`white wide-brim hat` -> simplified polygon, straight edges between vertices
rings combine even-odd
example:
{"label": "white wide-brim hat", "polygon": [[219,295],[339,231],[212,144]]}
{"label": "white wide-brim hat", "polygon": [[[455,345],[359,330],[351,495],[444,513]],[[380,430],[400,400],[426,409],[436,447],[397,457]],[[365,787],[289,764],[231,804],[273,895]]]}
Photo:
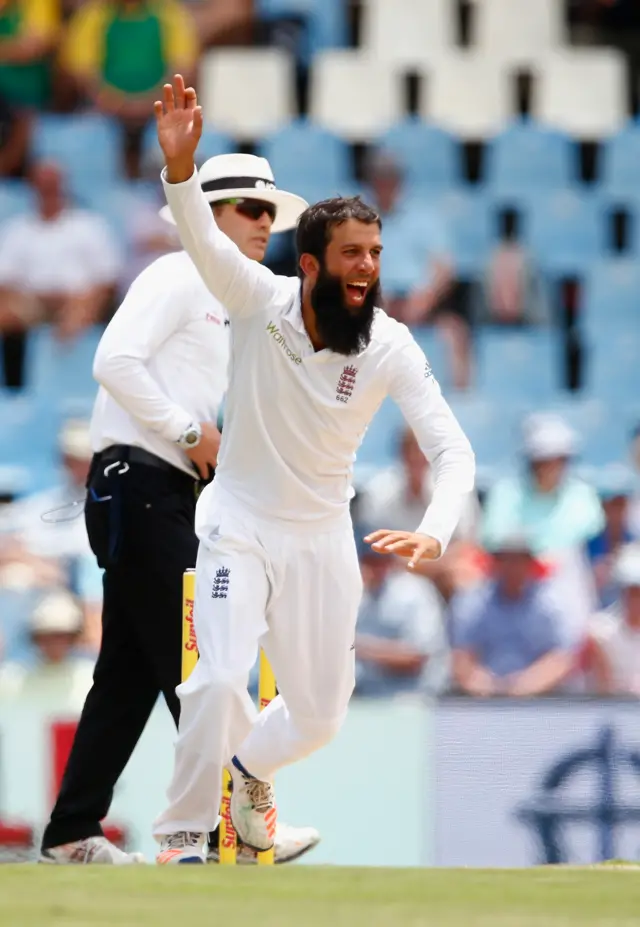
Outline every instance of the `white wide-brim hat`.
{"label": "white wide-brim hat", "polygon": [[[256,199],[272,203],[277,207],[277,214],[271,232],[283,232],[295,228],[301,213],[310,205],[302,198],[289,192],[277,189],[273,172],[267,160],[253,155],[234,153],[215,156],[204,163],[198,173],[198,178],[205,197],[209,203],[234,198]],[[167,204],[160,211],[160,216],[172,224],[176,223]]]}
{"label": "white wide-brim hat", "polygon": [[29,618],[29,631],[33,634],[61,633],[76,634],[82,630],[83,622],[83,613],[73,596],[64,589],[59,589],[46,594],[40,601]]}
{"label": "white wide-brim hat", "polygon": [[66,456],[80,460],[91,460],[93,453],[91,441],[89,422],[84,420],[76,419],[69,419],[63,424],[59,434],[58,442],[61,453]]}
{"label": "white wide-brim hat", "polygon": [[576,455],[578,448],[577,433],[559,416],[552,413],[534,413],[527,418],[524,425],[524,430],[523,450],[525,457],[534,462],[558,458],[570,458]]}
{"label": "white wide-brim hat", "polygon": [[615,559],[613,567],[613,580],[623,588],[640,586],[640,542],[630,542],[623,546]]}

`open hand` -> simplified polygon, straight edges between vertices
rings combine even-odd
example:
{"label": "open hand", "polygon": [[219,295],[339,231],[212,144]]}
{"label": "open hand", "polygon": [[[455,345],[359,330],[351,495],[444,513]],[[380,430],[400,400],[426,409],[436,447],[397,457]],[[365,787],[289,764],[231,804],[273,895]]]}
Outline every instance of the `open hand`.
{"label": "open hand", "polygon": [[183,77],[179,74],[174,76],[173,84],[164,84],[162,100],[154,103],[158,139],[165,157],[167,168],[167,180],[171,183],[178,183],[187,180],[192,176],[194,168],[194,155],[202,133],[203,123],[202,108],[198,106],[196,92],[192,87],[185,88]]}
{"label": "open hand", "polygon": [[439,541],[421,533],[402,531],[392,531],[385,528],[372,533],[364,538],[365,542],[370,543],[376,552],[384,554],[394,554],[401,557],[410,558],[408,568],[414,568],[420,560],[437,560],[441,554],[441,545]]}

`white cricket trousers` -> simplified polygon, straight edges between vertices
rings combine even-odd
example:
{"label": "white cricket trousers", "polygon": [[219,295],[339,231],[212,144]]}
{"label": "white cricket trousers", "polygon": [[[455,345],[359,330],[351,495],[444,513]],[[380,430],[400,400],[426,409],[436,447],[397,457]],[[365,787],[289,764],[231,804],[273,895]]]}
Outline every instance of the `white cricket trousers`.
{"label": "white cricket trousers", "polygon": [[[253,776],[270,781],[278,769],[307,756],[330,741],[342,726],[355,683],[354,637],[362,584],[351,521],[348,517],[329,528],[289,527],[256,518],[253,514],[220,500],[207,533],[201,532],[196,571],[194,622],[200,658],[190,677],[177,688],[181,708],[173,776],[167,794],[168,806],[154,822],[155,836],[182,831],[209,833],[219,824],[223,769],[235,754]],[[262,646],[276,676],[279,694],[261,714],[247,691],[248,677]]]}

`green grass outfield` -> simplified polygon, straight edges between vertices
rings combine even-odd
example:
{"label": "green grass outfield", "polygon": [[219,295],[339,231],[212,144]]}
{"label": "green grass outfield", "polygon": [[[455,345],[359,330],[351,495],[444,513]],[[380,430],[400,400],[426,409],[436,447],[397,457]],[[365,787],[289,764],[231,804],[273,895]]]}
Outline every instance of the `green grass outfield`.
{"label": "green grass outfield", "polygon": [[156,867],[115,868],[101,867],[47,867],[0,865],[0,927],[177,927],[181,924],[244,927],[360,927],[415,927],[584,927],[640,927],[640,867],[555,868],[512,870],[353,869],[309,866],[280,868]]}

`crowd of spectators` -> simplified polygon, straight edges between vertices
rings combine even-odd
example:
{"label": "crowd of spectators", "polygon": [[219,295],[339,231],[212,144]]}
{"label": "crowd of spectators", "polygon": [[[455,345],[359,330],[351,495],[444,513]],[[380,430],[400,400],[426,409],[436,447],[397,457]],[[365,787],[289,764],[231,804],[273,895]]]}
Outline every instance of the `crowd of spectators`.
{"label": "crowd of spectators", "polygon": [[[456,693],[481,697],[568,694],[635,694],[636,615],[640,586],[640,498],[637,479],[640,469],[638,432],[630,436],[629,462],[594,486],[575,474],[580,444],[574,431],[556,414],[540,412],[523,421],[521,446],[511,474],[495,482],[482,499],[471,498],[454,541],[442,560],[423,569],[423,576],[408,575],[403,563],[376,563],[375,554],[362,557],[366,592],[361,615],[362,642],[356,639],[360,692],[387,696],[417,689],[433,694]],[[429,497],[429,468],[410,435],[404,434],[401,443],[401,464],[391,472],[378,474],[355,498],[356,525],[410,529]]]}
{"label": "crowd of spectators", "polygon": [[[6,384],[14,388],[24,381],[25,333],[35,325],[50,321],[61,338],[71,338],[91,324],[108,319],[128,285],[144,265],[177,245],[170,229],[157,216],[159,189],[157,164],[143,155],[143,132],[150,122],[153,102],[162,83],[177,70],[194,81],[201,52],[220,43],[252,41],[252,0],[112,0],[7,0],[0,5],[0,180],[24,181],[30,186],[34,207],[29,216],[19,215],[0,226],[0,325]],[[123,131],[123,175],[140,181],[138,196],[131,193],[126,219],[129,247],[125,247],[89,200],[69,194],[65,163],[51,159],[43,161],[34,148],[34,122],[41,113],[70,114],[79,112],[101,114],[114,118]]]}
{"label": "crowd of spectators", "polygon": [[[359,484],[352,505],[364,585],[356,642],[357,696],[386,697],[408,694],[530,697],[557,694],[639,695],[640,679],[636,658],[640,650],[640,503],[636,480],[640,467],[640,431],[630,437],[629,465],[594,487],[576,475],[574,465],[579,453],[578,436],[554,413],[536,413],[523,422],[521,447],[511,475],[497,481],[482,498],[473,493],[445,557],[410,574],[403,561],[373,552],[361,539],[374,527],[414,528],[430,498],[432,473],[411,432],[400,434],[398,464]],[[51,691],[51,697],[83,701],[100,637],[101,576],[88,545],[82,514],[83,487],[90,458],[87,422],[69,420],[60,435],[61,482],[49,490],[0,508],[0,580],[2,609],[0,653],[0,699],[16,696],[26,688]]]}

